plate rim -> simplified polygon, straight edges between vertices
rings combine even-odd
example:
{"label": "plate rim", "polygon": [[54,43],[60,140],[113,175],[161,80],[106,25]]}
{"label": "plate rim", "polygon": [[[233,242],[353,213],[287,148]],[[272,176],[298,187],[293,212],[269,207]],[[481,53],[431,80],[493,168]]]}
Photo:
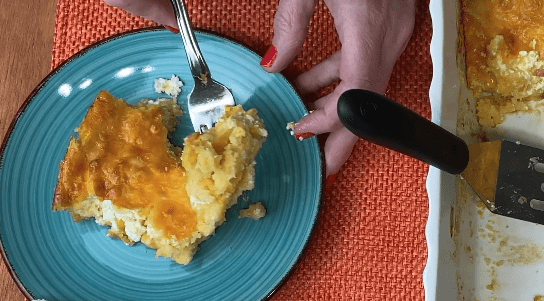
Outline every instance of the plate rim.
{"label": "plate rim", "polygon": [[[30,93],[21,105],[12,119],[2,140],[0,147],[0,170],[3,166],[5,150],[18,121],[36,95],[52,78],[69,64],[94,49],[110,42],[128,36],[147,32],[170,31],[162,26],[151,26],[147,27],[138,28],[114,34],[90,44],[81,49],[66,59],[48,73]],[[310,243],[316,234],[316,229],[321,217],[324,199],[326,193],[324,189],[325,185],[325,158],[321,144],[317,144],[320,161],[320,184],[319,198],[317,204],[317,210],[309,233],[299,254],[289,269],[278,282],[261,300],[268,300],[280,290],[299,267],[302,260],[306,255],[308,251]],[[34,300],[35,298],[22,283],[8,258],[8,256],[3,245],[0,230],[0,256],[6,266],[11,278],[14,282],[19,290],[27,299]],[[234,44],[243,48],[258,57],[263,57],[242,43],[216,33],[198,29],[200,30],[194,30],[195,34],[214,37]],[[308,108],[293,85],[282,73],[275,73],[284,80],[295,94],[301,99],[301,103],[308,112]]]}

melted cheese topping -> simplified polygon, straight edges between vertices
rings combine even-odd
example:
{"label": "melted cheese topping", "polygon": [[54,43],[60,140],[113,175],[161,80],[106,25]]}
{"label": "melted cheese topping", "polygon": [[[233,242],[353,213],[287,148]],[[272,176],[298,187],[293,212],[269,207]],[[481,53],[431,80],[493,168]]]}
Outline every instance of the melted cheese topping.
{"label": "melted cheese topping", "polygon": [[487,63],[487,47],[497,35],[503,36],[508,46],[503,49],[503,57],[507,60],[516,57],[522,50],[526,51],[535,50],[541,53],[544,48],[544,7],[544,1],[540,0],[484,0],[476,1],[462,0],[462,20],[464,28],[464,34],[467,68],[467,77],[485,77],[490,88],[495,84],[491,75],[483,68]]}
{"label": "melted cheese topping", "polygon": [[461,19],[463,30],[467,85],[472,90],[477,101],[478,119],[482,126],[495,126],[503,121],[503,115],[521,111],[530,111],[531,107],[527,105],[528,101],[541,99],[544,93],[544,61],[542,56],[544,48],[544,0],[461,0]]}
{"label": "melted cheese topping", "polygon": [[83,201],[90,195],[95,195],[101,200],[110,200],[115,206],[130,209],[142,209],[153,214],[154,227],[168,236],[176,235],[177,240],[190,237],[195,228],[197,221],[196,213],[191,206],[185,187],[187,179],[179,157],[174,155],[167,144],[167,129],[162,120],[163,110],[160,106],[144,107],[132,107],[122,100],[118,100],[103,90],[97,97],[78,130],[79,139],[72,138],[60,170],[58,188],[55,203],[61,207],[68,207]]}

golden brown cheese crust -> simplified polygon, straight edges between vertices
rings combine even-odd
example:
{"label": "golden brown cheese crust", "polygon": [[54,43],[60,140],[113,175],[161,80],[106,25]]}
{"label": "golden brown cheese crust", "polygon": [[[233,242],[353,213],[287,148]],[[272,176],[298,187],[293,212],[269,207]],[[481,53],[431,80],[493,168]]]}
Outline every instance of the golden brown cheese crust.
{"label": "golden brown cheese crust", "polygon": [[529,109],[524,102],[541,98],[544,91],[544,85],[541,78],[544,74],[543,64],[540,60],[544,49],[544,1],[540,0],[461,0],[461,23],[463,30],[463,38],[465,57],[467,86],[473,91],[478,103],[478,116],[481,124],[487,126],[494,126],[502,122],[502,115]]}
{"label": "golden brown cheese crust", "polygon": [[[503,55],[506,60],[516,57],[521,50],[528,51],[535,50],[541,53],[544,48],[544,18],[544,2],[540,0],[461,0],[462,10],[461,16],[463,25],[467,67],[467,76],[470,89],[476,87],[493,92],[496,86],[493,76],[485,67],[487,66],[488,52],[487,48],[496,35],[502,35],[506,43]],[[536,46],[532,47],[533,40],[537,41]]]}
{"label": "golden brown cheese crust", "polygon": [[156,219],[155,227],[164,231],[166,235],[175,235],[180,239],[190,236],[196,225],[196,215],[190,204],[184,187],[186,182],[185,171],[181,165],[181,161],[169,148],[167,142],[167,129],[162,119],[164,112],[160,106],[144,107],[146,106],[132,107],[122,100],[116,99],[106,91],[101,91],[95,100],[77,131],[79,135],[78,140],[72,137],[65,157],[60,166],[59,178],[53,206],[54,210],[70,207],[87,199],[89,195],[95,195],[102,200],[109,199],[116,206],[129,209],[145,209],[160,217]]}

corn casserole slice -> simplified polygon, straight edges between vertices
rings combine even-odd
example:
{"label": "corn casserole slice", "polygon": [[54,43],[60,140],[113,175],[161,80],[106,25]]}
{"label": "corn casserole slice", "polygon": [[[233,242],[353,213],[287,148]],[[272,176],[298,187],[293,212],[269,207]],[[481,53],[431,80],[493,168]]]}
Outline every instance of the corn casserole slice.
{"label": "corn casserole slice", "polygon": [[82,123],[76,130],[79,137],[72,137],[65,156],[60,165],[59,174],[52,208],[56,211],[63,210],[69,212],[75,222],[93,217],[98,224],[109,226],[108,236],[120,239],[127,244],[141,242],[156,250],[156,256],[171,258],[181,264],[189,264],[200,242],[213,235],[216,227],[224,223],[226,210],[234,204],[243,191],[254,188],[255,157],[267,135],[263,121],[258,117],[255,109],[244,111],[241,106],[226,107],[225,113],[213,128],[204,134],[195,133],[185,138],[183,150],[170,144],[167,135],[174,129],[181,110],[174,100],[143,101],[136,105],[128,105],[124,100],[116,98],[106,91],[101,91],[88,111]]}

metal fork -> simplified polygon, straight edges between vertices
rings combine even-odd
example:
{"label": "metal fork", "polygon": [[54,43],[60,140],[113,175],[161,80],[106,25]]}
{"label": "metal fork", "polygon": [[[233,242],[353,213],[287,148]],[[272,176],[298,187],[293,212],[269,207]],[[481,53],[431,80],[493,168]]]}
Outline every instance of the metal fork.
{"label": "metal fork", "polygon": [[212,78],[208,67],[203,57],[194,34],[191,28],[187,11],[183,0],[171,0],[185,48],[189,64],[195,84],[193,89],[188,96],[188,110],[195,132],[202,133],[210,129],[223,114],[225,105],[235,105],[234,97],[228,88],[216,81]]}

